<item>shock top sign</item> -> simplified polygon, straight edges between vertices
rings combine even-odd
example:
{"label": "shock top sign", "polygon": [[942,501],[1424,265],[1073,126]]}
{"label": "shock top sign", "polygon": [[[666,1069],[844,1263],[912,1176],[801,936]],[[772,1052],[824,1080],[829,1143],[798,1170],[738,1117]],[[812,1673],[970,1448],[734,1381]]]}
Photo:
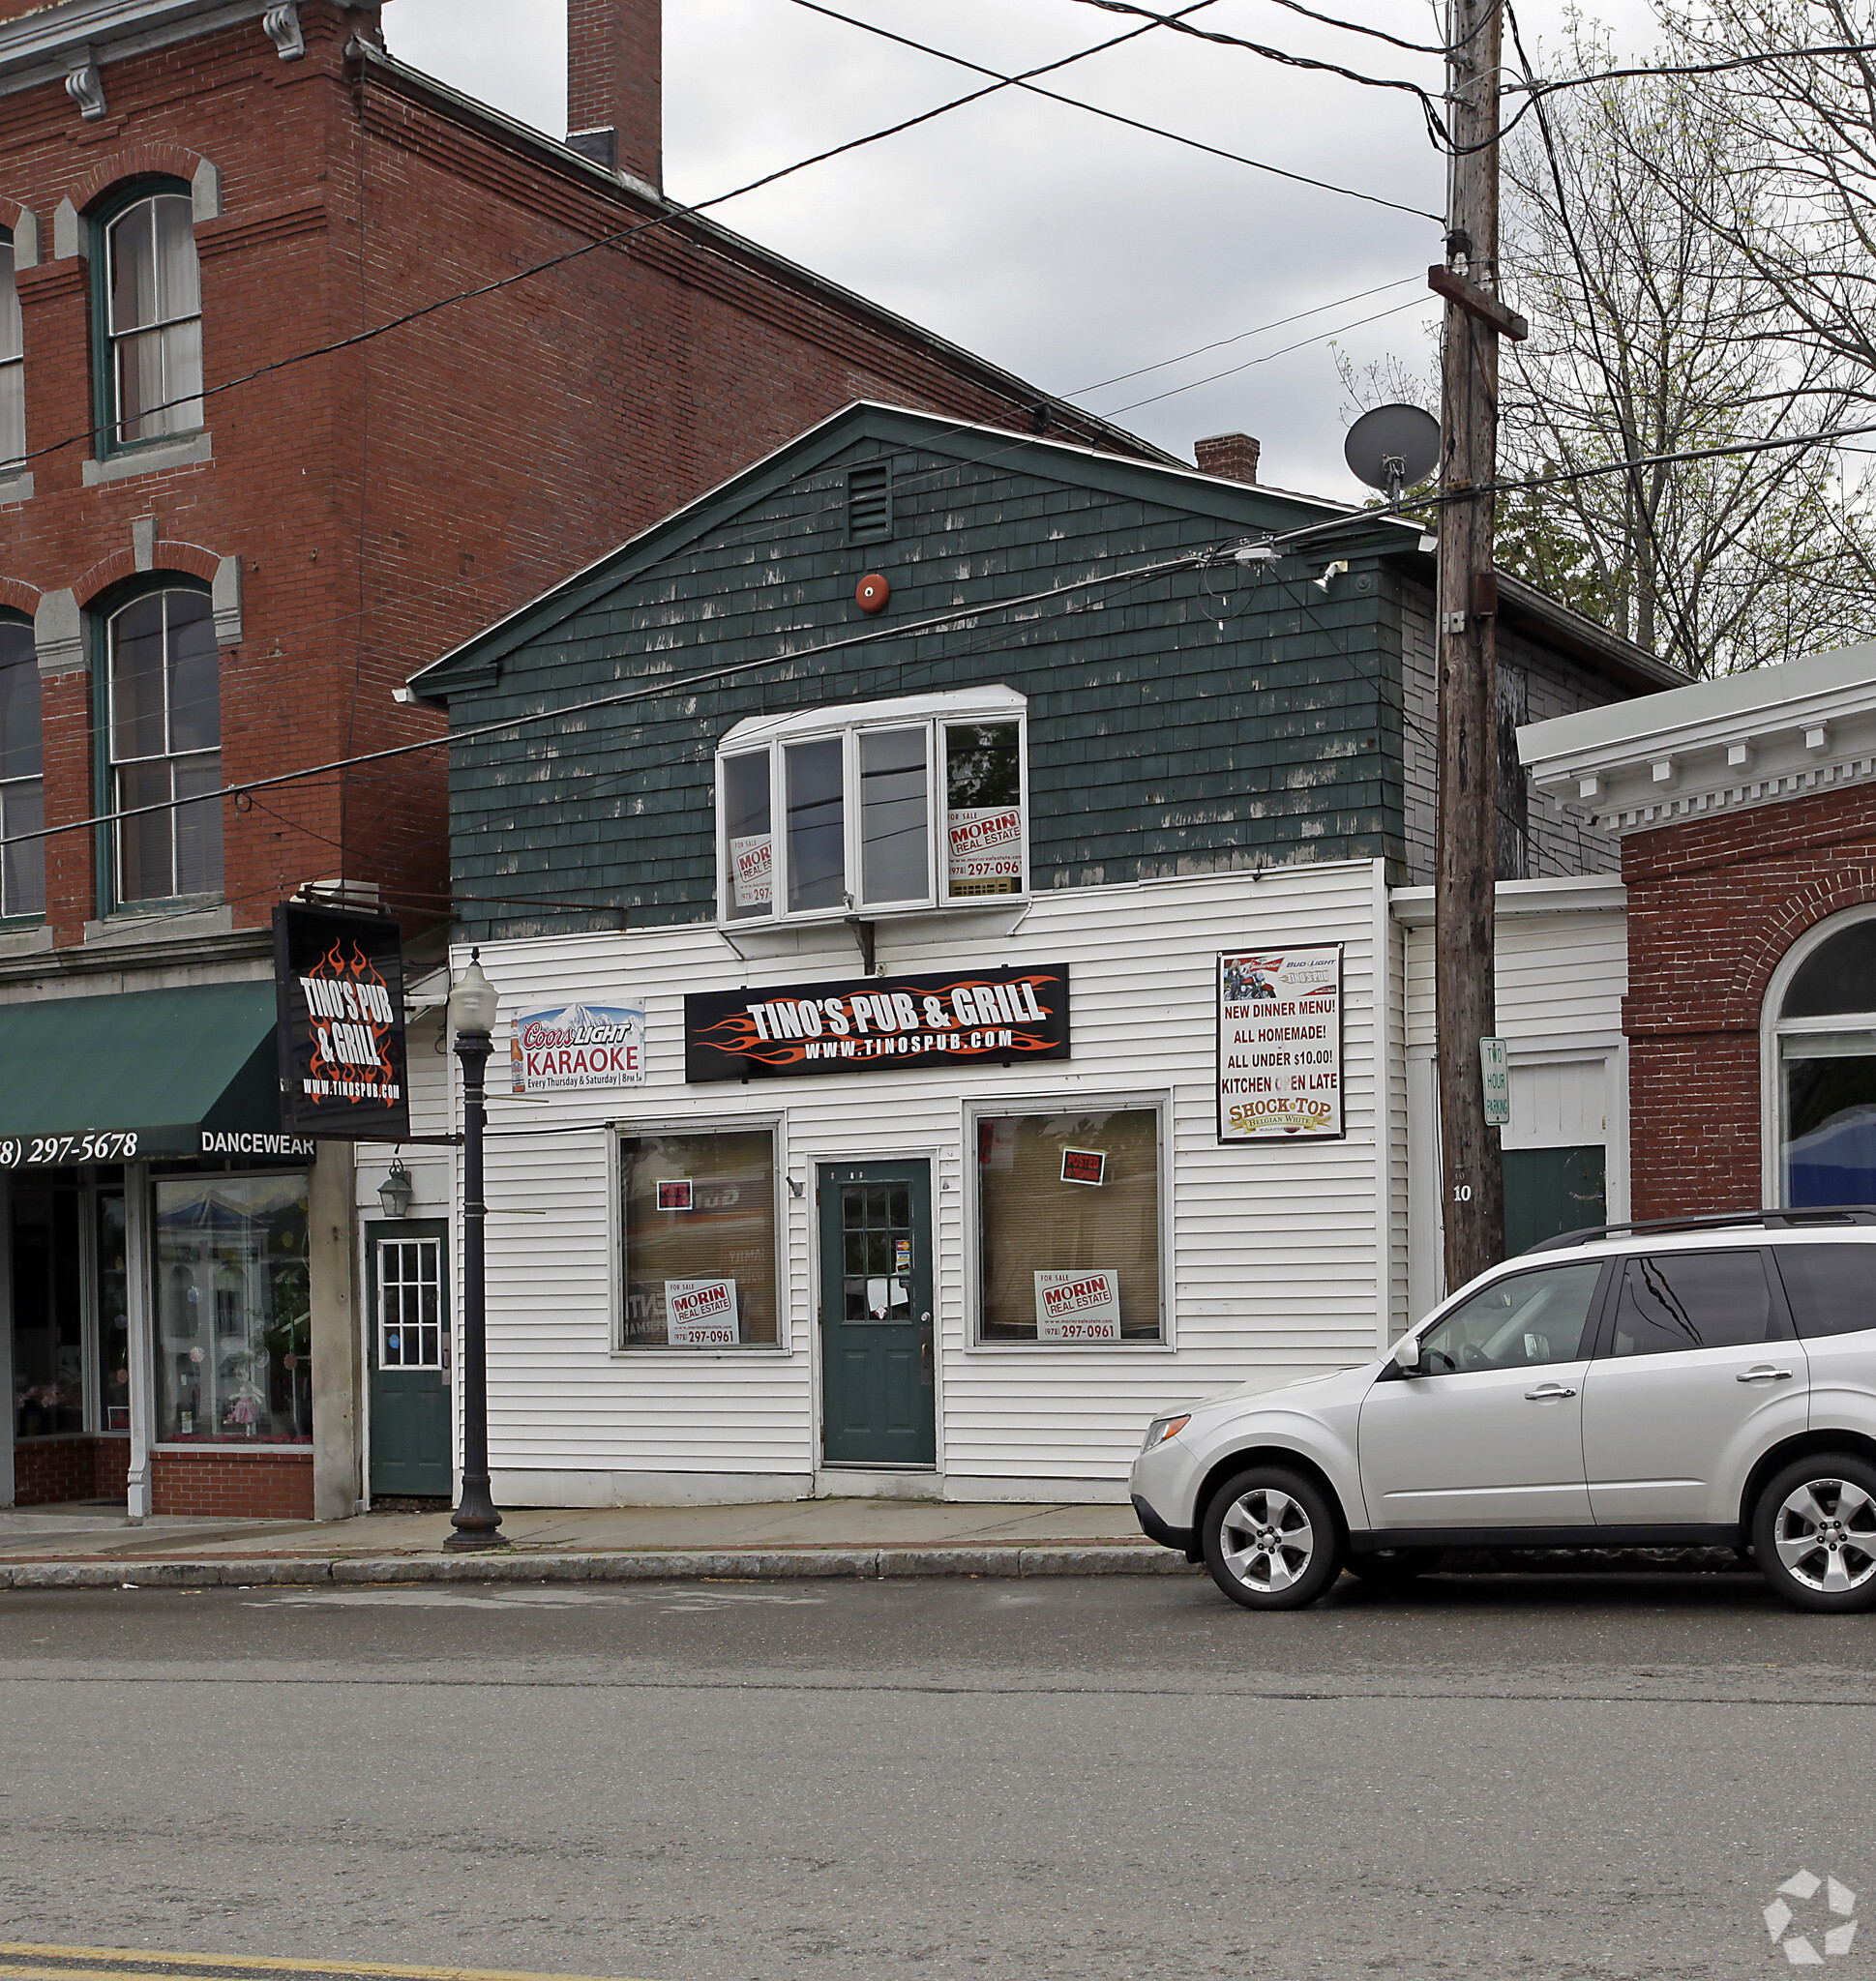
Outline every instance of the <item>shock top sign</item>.
{"label": "shock top sign", "polygon": [[904,1066],[1065,1058],[1070,1056],[1068,967],[1065,963],[998,971],[917,974],[686,995],[686,1080],[699,1081],[871,1071]]}
{"label": "shock top sign", "polygon": [[409,1133],[401,938],[397,923],[369,915],[292,902],[274,908],[278,1038],[283,1124],[290,1132],[338,1138],[398,1138]]}

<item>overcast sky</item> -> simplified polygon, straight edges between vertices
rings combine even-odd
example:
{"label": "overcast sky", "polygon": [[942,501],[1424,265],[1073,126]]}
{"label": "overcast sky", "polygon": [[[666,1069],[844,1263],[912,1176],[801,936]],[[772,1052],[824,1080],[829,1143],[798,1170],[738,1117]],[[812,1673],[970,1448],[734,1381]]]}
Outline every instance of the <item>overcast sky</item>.
{"label": "overcast sky", "polygon": [[[1347,414],[1329,335],[1357,366],[1390,353],[1421,370],[1432,363],[1424,269],[1441,255],[1439,222],[1264,173],[1011,88],[715,210],[716,220],[1184,457],[1198,436],[1243,429],[1264,442],[1262,477],[1278,486],[1350,498],[1362,492],[1341,462]],[[679,200],[700,200],[982,86],[985,78],[788,0],[665,0],[666,188]],[[1413,97],[1279,66],[1244,52],[1157,29],[1038,81],[1133,118],[1286,169],[1439,214],[1444,176]],[[558,137],[565,132],[565,0],[389,0],[382,18],[393,53]],[[835,10],[1010,74],[1095,45],[1140,23],[1086,0],[827,0]],[[1438,89],[1438,61],[1308,21],[1267,0],[1211,0],[1193,22]],[[1418,0],[1344,0],[1319,8],[1419,43],[1436,40],[1434,14]],[[1647,41],[1644,0],[1601,9],[1629,46]],[[1526,0],[1524,32],[1541,39],[1559,25],[1566,0]]]}

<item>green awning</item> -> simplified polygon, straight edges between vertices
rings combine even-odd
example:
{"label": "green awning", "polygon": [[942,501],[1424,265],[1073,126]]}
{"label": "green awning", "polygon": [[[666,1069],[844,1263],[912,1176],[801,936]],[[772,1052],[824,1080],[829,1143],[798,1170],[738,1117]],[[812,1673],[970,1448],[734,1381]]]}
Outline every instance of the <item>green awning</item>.
{"label": "green awning", "polygon": [[282,1133],[275,1038],[276,1003],[271,980],[0,1005],[0,1168],[149,1158],[305,1155],[312,1145]]}

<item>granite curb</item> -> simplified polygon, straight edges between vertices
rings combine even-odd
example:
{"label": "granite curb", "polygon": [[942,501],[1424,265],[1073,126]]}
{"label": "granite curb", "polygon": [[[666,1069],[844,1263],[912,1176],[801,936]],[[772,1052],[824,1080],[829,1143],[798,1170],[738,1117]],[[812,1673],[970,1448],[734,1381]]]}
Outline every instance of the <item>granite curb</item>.
{"label": "granite curb", "polygon": [[886,1580],[919,1577],[1027,1577],[1190,1573],[1181,1555],[1153,1545],[1011,1546],[984,1548],[901,1547],[847,1549],[640,1551],[603,1553],[508,1553],[371,1557],[174,1560],[0,1561],[0,1589],[412,1584],[441,1582],[609,1582],[633,1581],[839,1579]]}

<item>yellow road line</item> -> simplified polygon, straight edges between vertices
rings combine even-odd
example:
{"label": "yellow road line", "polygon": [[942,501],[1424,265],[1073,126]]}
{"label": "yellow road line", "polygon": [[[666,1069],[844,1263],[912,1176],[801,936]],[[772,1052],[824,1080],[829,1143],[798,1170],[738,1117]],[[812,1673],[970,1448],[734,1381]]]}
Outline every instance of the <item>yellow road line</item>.
{"label": "yellow road line", "polygon": [[[252,1969],[273,1972],[401,1977],[413,1981],[616,1981],[616,1977],[549,1974],[526,1970],[487,1970],[441,1966],[186,1953],[0,1941],[0,1955],[57,1959],[64,1962],[127,1964],[135,1968],[159,1963],[160,1981],[183,1981],[189,1969]],[[0,1975],[11,1981],[66,1981],[87,1970],[75,1966],[45,1968],[0,1965]]]}

